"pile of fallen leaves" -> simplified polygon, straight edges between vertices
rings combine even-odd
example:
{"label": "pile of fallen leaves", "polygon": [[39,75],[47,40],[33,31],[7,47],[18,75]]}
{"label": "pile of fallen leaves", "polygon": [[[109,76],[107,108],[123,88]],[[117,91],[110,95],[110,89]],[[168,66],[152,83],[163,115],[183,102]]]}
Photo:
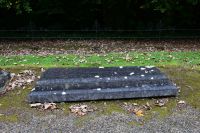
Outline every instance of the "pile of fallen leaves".
{"label": "pile of fallen leaves", "polygon": [[12,90],[16,88],[20,88],[24,89],[25,87],[25,86],[29,85],[36,79],[36,75],[34,71],[30,70],[25,70],[17,74],[13,73],[11,73],[11,79],[7,86],[6,85],[6,89],[7,91]]}
{"label": "pile of fallen leaves", "polygon": [[140,105],[136,103],[130,103],[132,104],[125,103],[123,104],[123,108],[126,108],[124,109],[131,113],[133,113],[138,116],[144,116],[145,112],[149,110],[150,110],[156,106],[162,107],[166,105],[168,102],[168,98],[163,98],[161,99],[157,99],[153,101],[155,102],[151,103],[147,102],[146,104]]}
{"label": "pile of fallen leaves", "polygon": [[42,103],[44,104],[40,103],[34,103],[29,105],[31,106],[29,107],[33,108],[37,108],[43,110],[48,110],[49,109],[50,110],[57,109],[57,107],[55,103]]}
{"label": "pile of fallen leaves", "polygon": [[94,107],[91,107],[87,105],[83,104],[82,105],[80,104],[76,104],[74,105],[73,105],[69,107],[70,111],[78,116],[83,116],[87,114],[88,112],[92,112],[96,110],[98,108]]}
{"label": "pile of fallen leaves", "polygon": [[[77,115],[78,116],[83,116],[89,113],[90,112],[92,112],[96,110],[98,108],[90,106],[89,106],[85,104],[74,104],[76,105],[71,105],[69,108],[71,113],[73,113]],[[56,103],[34,103],[30,104],[30,106],[31,108],[35,108],[41,110],[51,110],[58,109]]]}
{"label": "pile of fallen leaves", "polygon": [[136,103],[130,104],[124,103],[124,105],[123,105],[126,110],[128,110],[128,112],[133,113],[138,116],[144,116],[144,112],[151,109],[151,106],[148,102],[144,105],[139,105]]}

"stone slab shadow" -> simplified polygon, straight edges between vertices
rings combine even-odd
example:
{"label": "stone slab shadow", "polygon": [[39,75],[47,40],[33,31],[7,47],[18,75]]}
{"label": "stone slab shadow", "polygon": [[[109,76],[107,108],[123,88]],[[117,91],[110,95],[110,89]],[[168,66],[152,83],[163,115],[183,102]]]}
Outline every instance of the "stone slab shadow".
{"label": "stone slab shadow", "polygon": [[99,100],[118,99],[139,98],[156,97],[177,96],[178,90],[174,84],[168,79],[169,78],[156,67],[133,66],[131,67],[112,67],[86,68],[52,68],[47,70],[42,74],[40,79],[36,83],[30,94],[28,96],[28,100],[30,103],[41,102],[41,103],[48,102],[65,102],[76,101]]}

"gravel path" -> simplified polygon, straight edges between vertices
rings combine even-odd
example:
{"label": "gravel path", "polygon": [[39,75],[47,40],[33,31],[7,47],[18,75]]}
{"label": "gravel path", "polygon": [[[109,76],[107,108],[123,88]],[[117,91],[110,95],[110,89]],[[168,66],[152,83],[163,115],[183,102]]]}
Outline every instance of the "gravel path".
{"label": "gravel path", "polygon": [[32,132],[36,133],[40,132],[55,133],[60,132],[71,133],[69,132],[76,133],[85,133],[83,132],[90,133],[127,133],[131,132],[144,133],[173,133],[200,133],[200,111],[190,107],[188,107],[181,111],[176,111],[168,117],[160,119],[156,118],[156,117],[148,121],[146,121],[141,125],[139,124],[142,120],[138,117],[132,114],[113,113],[110,115],[105,115],[97,116],[94,112],[85,116],[81,118],[71,114],[67,116],[63,116],[59,114],[59,116],[52,113],[44,116],[35,116],[28,112],[25,112],[24,115],[29,115],[29,120],[24,122],[10,123],[0,122],[0,127],[1,133],[5,133],[9,132],[13,133],[17,133],[21,132],[26,133]]}

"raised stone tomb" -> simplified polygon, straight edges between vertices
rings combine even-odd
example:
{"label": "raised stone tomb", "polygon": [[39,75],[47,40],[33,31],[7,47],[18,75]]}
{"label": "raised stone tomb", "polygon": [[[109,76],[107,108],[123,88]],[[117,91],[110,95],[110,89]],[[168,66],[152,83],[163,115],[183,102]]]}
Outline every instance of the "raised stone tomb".
{"label": "raised stone tomb", "polygon": [[172,96],[176,96],[178,91],[176,87],[167,77],[167,76],[158,69],[154,67],[108,67],[106,68],[100,67],[98,68],[53,68],[49,69],[43,73],[41,77],[36,83],[35,87],[32,91],[28,96],[29,102],[57,102],[80,101],[92,100],[111,99],[115,99],[138,98],[153,97]]}

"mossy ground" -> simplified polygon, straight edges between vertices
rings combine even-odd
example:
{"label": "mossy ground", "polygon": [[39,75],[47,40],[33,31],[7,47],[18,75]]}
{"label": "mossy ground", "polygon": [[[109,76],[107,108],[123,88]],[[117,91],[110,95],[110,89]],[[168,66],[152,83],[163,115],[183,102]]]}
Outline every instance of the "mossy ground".
{"label": "mossy ground", "polygon": [[[102,66],[119,66],[142,65],[153,65],[160,66],[160,69],[168,75],[171,80],[175,83],[181,88],[178,97],[174,98],[169,98],[169,102],[163,107],[158,107],[153,104],[155,99],[139,99],[123,100],[101,101],[83,102],[89,104],[98,108],[95,112],[95,116],[104,115],[109,115],[114,112],[125,113],[129,113],[120,106],[125,102],[130,103],[136,103],[140,105],[144,105],[148,102],[152,107],[152,109],[144,113],[144,119],[148,120],[155,116],[155,113],[159,118],[163,118],[171,114],[174,109],[176,108],[178,100],[184,100],[190,106],[194,108],[200,109],[200,81],[199,83],[200,75],[200,70],[199,66],[200,56],[198,52],[190,53],[184,52],[170,53],[170,57],[168,52],[159,52],[155,53],[142,53],[140,54],[130,53],[127,58],[125,54],[118,54],[112,53],[105,55],[75,56],[77,55],[55,56],[50,56],[46,57],[40,56],[22,56],[4,57],[0,57],[0,63],[1,67],[11,72],[17,73],[20,71],[27,69],[31,69],[36,71],[38,76],[40,73],[40,67],[55,67],[53,66],[68,67],[66,66],[75,67],[79,66],[83,67]],[[27,103],[26,98],[32,87],[33,86],[28,86],[24,89],[18,88],[18,89],[11,91],[0,97],[0,113],[3,114],[0,118],[0,121],[6,121],[15,122],[21,119],[19,115],[21,111],[25,111],[30,112],[36,115],[44,115],[55,112],[41,111],[34,109],[30,108],[29,104]],[[70,115],[69,106],[78,103],[61,103],[57,105],[65,115]],[[89,116],[85,116],[82,118],[77,118],[77,123],[79,124],[86,120],[91,119]]]}
{"label": "mossy ground", "polygon": [[18,120],[18,116],[14,114],[12,115],[4,115],[0,116],[0,121],[6,122],[4,121],[9,122],[17,122]]}

